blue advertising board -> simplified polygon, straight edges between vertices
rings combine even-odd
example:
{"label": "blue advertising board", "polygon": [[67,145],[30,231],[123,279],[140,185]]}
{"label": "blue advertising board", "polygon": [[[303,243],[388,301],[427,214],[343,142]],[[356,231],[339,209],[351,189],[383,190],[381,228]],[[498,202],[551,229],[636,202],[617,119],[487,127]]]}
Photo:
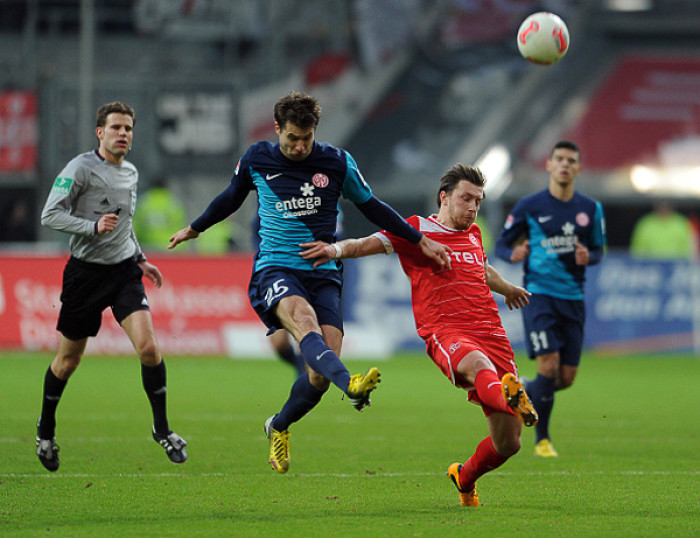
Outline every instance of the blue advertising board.
{"label": "blue advertising board", "polygon": [[[691,350],[697,345],[694,327],[700,323],[700,265],[689,262],[641,261],[630,258],[626,253],[610,252],[601,264],[587,269],[586,296],[587,315],[585,345],[588,349],[606,353],[623,353]],[[416,334],[411,306],[409,281],[401,269],[396,256],[374,256],[368,258],[345,261],[344,313],[346,321],[373,329],[382,328],[384,336],[395,350],[422,350],[425,346]],[[496,296],[504,326],[515,350],[524,350],[524,337],[520,311],[508,311],[501,296]],[[508,264],[500,260],[491,260],[492,265],[507,279],[515,283],[522,283],[522,266]]]}

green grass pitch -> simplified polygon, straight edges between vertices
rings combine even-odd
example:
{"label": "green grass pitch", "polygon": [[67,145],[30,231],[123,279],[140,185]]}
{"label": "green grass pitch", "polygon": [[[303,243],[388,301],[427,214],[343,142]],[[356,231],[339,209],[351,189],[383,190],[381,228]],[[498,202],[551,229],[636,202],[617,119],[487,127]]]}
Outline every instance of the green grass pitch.
{"label": "green grass pitch", "polygon": [[[61,447],[61,469],[54,474],[44,470],[34,454],[35,422],[39,412],[42,380],[51,354],[0,354],[0,536],[238,536],[321,537],[344,536],[563,536],[700,537],[700,421],[697,414],[700,392],[700,358],[689,356],[584,357],[576,385],[558,394],[552,425],[553,441],[561,457],[550,461],[533,457],[533,432],[524,429],[523,450],[500,468],[478,480],[482,506],[477,509],[461,508],[456,490],[444,473],[449,463],[467,458],[487,432],[481,409],[465,401],[466,393],[452,387],[425,355],[400,355],[378,364],[383,376],[370,408],[358,414],[333,386],[320,405],[291,429],[291,469],[285,476],[272,472],[267,461],[268,443],[262,431],[263,421],[281,406],[293,381],[292,369],[280,362],[210,358],[168,358],[170,426],[189,441],[189,462],[174,466],[150,437],[150,415],[136,358],[86,358],[68,386],[58,411],[57,440]],[[533,375],[533,363],[520,356],[521,375]],[[351,373],[364,371],[370,363],[347,361]]]}

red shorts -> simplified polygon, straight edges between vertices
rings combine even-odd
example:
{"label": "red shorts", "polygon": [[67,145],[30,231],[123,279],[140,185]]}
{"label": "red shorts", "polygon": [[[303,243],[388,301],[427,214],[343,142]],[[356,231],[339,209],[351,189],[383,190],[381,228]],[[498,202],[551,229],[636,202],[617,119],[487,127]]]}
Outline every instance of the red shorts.
{"label": "red shorts", "polygon": [[433,361],[455,386],[463,388],[469,392],[468,397],[469,401],[482,406],[487,417],[491,410],[486,408],[479,399],[476,393],[475,388],[465,377],[456,371],[456,367],[467,354],[473,351],[480,351],[492,362],[500,379],[507,373],[512,373],[518,376],[518,371],[510,343],[507,336],[450,334],[432,335],[432,338],[426,340],[427,352]]}

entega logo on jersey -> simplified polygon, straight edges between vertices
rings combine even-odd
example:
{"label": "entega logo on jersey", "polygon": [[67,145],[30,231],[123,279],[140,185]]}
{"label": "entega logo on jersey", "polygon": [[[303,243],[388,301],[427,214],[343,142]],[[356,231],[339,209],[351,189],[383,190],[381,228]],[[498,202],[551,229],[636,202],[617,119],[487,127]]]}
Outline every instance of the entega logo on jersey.
{"label": "entega logo on jersey", "polygon": [[321,198],[317,196],[313,196],[315,187],[306,181],[300,188],[303,197],[294,197],[288,200],[280,201],[275,204],[275,209],[283,213],[283,218],[291,218],[316,214],[318,209],[322,204]]}
{"label": "entega logo on jersey", "polygon": [[578,236],[574,234],[575,228],[569,221],[562,226],[563,235],[552,236],[541,240],[540,245],[547,250],[548,253],[557,254],[572,252],[575,250],[575,243],[579,242]]}

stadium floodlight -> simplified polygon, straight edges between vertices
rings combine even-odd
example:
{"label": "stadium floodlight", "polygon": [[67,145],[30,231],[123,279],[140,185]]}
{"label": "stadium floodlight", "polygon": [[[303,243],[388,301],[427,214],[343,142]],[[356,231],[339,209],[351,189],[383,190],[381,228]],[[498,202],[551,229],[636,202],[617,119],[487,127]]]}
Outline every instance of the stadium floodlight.
{"label": "stadium floodlight", "polygon": [[697,177],[700,177],[700,166],[690,166],[664,167],[658,168],[647,166],[638,165],[631,168],[630,175],[630,180],[634,189],[639,192],[648,193],[668,194],[681,196],[685,195],[696,196],[700,196],[700,182]]}
{"label": "stadium floodlight", "polygon": [[605,4],[604,4],[607,9],[613,11],[629,12],[638,11],[645,11],[653,9],[653,0],[606,0]]}
{"label": "stadium floodlight", "polygon": [[485,190],[489,200],[498,200],[512,181],[511,164],[511,157],[509,152],[506,147],[501,144],[495,144],[488,149],[475,163],[487,179]]}

